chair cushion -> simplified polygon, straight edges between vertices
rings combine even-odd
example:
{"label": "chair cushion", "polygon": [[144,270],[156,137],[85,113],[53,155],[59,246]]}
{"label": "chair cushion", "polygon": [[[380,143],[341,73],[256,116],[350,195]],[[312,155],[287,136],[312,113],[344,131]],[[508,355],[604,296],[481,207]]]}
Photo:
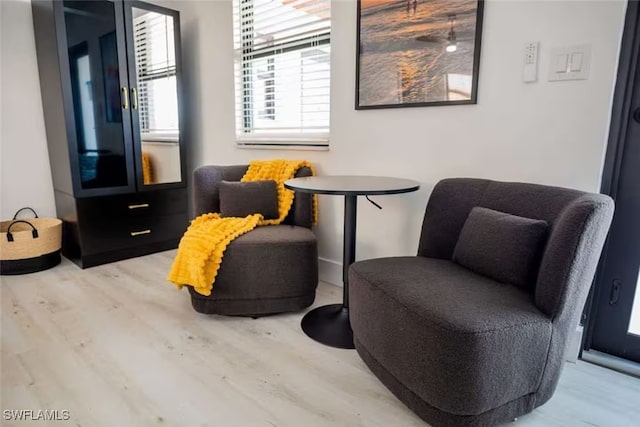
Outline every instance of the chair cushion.
{"label": "chair cushion", "polygon": [[541,258],[547,238],[548,230],[548,225],[545,221],[526,218],[505,213],[481,207],[473,207],[461,231],[453,253],[453,261],[473,271],[501,282],[513,284],[526,289],[534,289]]}
{"label": "chair cushion", "polygon": [[476,415],[536,391],[546,360],[551,334],[551,320],[535,307],[531,294],[524,290],[477,274],[448,260],[428,258],[418,256],[375,259],[353,263],[349,270],[350,319],[356,340],[401,383],[430,405],[452,414]]}
{"label": "chair cushion", "polygon": [[211,295],[207,297],[192,295],[198,298],[220,301],[270,299],[302,296],[315,293],[318,278],[317,243],[315,234],[308,228],[288,225],[269,225],[259,227],[233,240],[226,249],[222,263],[214,284]]}
{"label": "chair cushion", "polygon": [[220,213],[222,217],[245,217],[252,214],[258,213],[262,214],[265,219],[275,219],[279,217],[278,208],[277,186],[275,181],[271,180],[264,180],[260,181],[239,182],[229,181],[221,181],[219,185]]}

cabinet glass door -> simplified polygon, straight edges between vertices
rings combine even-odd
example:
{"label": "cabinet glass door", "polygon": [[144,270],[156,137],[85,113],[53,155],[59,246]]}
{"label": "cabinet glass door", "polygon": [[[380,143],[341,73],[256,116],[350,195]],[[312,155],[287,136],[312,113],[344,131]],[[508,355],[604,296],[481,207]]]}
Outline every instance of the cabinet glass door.
{"label": "cabinet glass door", "polygon": [[69,64],[77,156],[77,178],[76,187],[78,191],[93,194],[100,194],[99,189],[119,187],[124,191],[133,186],[133,174],[128,164],[132,163],[130,128],[129,106],[123,28],[118,29],[118,23],[123,21],[121,7],[109,1],[64,1],[63,6]]}
{"label": "cabinet glass door", "polygon": [[160,184],[181,183],[183,179],[183,165],[181,161],[181,141],[179,107],[179,71],[179,20],[177,12],[139,2],[126,2],[125,7],[125,19],[129,20],[127,37],[128,42],[134,49],[129,51],[132,109],[132,116],[139,186],[148,187]]}

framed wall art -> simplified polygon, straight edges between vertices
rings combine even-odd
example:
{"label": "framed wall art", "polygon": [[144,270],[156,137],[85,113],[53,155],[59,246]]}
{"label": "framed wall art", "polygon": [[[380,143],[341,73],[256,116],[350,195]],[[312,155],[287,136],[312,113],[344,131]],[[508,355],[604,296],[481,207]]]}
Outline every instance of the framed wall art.
{"label": "framed wall art", "polygon": [[357,0],[357,47],[355,108],[362,109],[469,104],[476,104],[484,1],[480,0]]}

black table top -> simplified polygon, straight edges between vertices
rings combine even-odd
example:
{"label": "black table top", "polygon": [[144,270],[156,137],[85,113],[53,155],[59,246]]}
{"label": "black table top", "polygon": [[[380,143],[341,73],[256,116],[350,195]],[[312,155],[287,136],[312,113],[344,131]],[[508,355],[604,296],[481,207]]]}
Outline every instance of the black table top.
{"label": "black table top", "polygon": [[351,175],[343,176],[338,176],[327,175],[323,176],[316,176],[295,178],[285,181],[285,187],[295,191],[320,194],[345,195],[377,195],[407,193],[418,190],[420,185],[417,181],[406,179],[390,177],[370,176],[355,176]]}

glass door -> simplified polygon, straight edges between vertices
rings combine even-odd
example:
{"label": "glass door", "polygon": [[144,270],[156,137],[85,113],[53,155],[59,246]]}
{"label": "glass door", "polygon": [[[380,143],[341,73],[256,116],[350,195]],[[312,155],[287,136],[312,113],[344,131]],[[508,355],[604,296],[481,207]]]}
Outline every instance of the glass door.
{"label": "glass door", "polygon": [[[599,298],[595,302],[597,309],[593,330],[591,348],[640,363],[640,288],[639,284],[640,256],[640,121],[632,125],[631,137],[626,144],[618,188],[615,196],[616,209],[602,269]],[[636,97],[637,108],[640,109],[640,98]]]}
{"label": "glass door", "polygon": [[110,1],[67,1],[62,2],[65,27],[73,114],[70,120],[76,133],[69,138],[73,153],[74,187],[76,195],[98,195],[132,191],[134,187],[133,172],[133,160],[131,136],[130,106],[127,69],[122,7]]}
{"label": "glass door", "polygon": [[640,62],[640,8],[637,2],[630,3],[627,12],[627,21],[623,38],[618,79],[614,104],[622,107],[614,109],[611,130],[615,144],[608,151],[608,158],[616,159],[611,164],[612,173],[606,173],[602,178],[612,182],[607,187],[616,204],[615,212],[597,284],[598,293],[594,301],[595,311],[590,348],[640,363],[640,287],[639,283],[640,257]]}
{"label": "glass door", "polygon": [[184,186],[186,182],[180,112],[180,57],[179,16],[178,12],[142,2],[125,2],[125,15],[129,53],[129,76],[131,83],[132,115],[135,161],[137,172],[138,189],[153,189],[161,187]]}

